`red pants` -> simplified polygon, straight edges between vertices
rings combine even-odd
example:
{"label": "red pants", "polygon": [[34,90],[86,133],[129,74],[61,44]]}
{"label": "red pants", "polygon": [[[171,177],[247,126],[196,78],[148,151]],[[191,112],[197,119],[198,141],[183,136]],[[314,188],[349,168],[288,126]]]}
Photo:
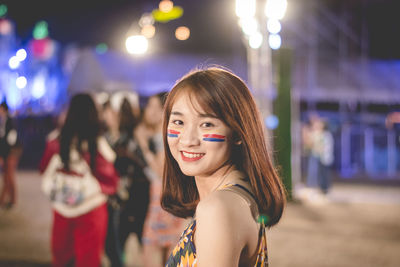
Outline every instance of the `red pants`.
{"label": "red pants", "polygon": [[66,218],[54,211],[54,222],[53,224],[51,245],[53,258],[53,267],[65,266],[71,263],[77,267],[99,267],[101,262],[101,257],[103,252],[107,228],[107,216],[108,216],[106,204],[105,204],[84,215],[73,218]]}
{"label": "red pants", "polygon": [[4,179],[3,186],[2,190],[0,194],[0,205],[1,205],[9,203],[11,204],[15,204],[16,200],[16,192],[15,175],[15,171],[17,167],[19,158],[18,156],[10,153],[4,160],[3,163],[3,170],[4,176],[3,174]]}

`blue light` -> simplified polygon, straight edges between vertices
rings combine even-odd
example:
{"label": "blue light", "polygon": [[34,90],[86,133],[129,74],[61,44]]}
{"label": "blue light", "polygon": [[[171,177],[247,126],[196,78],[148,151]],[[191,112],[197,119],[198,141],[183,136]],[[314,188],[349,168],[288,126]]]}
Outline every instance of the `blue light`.
{"label": "blue light", "polygon": [[32,89],[31,93],[34,98],[37,99],[41,98],[46,93],[45,82],[45,77],[43,74],[39,74],[33,79]]}
{"label": "blue light", "polygon": [[271,48],[271,49],[276,50],[280,48],[281,46],[281,38],[279,34],[273,34],[269,35],[269,44]]}
{"label": "blue light", "polygon": [[27,55],[27,54],[26,50],[21,48],[22,49],[20,49],[16,52],[16,56],[17,58],[20,62],[26,59]]}
{"label": "blue light", "polygon": [[20,63],[20,62],[16,56],[13,56],[10,58],[8,63],[10,68],[13,69],[17,69],[19,67]]}
{"label": "blue light", "polygon": [[23,76],[21,76],[17,78],[16,81],[16,86],[20,89],[21,89],[25,88],[27,84],[27,79]]}
{"label": "blue light", "polygon": [[278,120],[277,116],[273,115],[269,115],[266,119],[265,117],[265,124],[267,128],[272,130],[276,129],[279,124],[279,118]]}
{"label": "blue light", "polygon": [[267,23],[267,28],[269,32],[269,33],[274,34],[278,34],[281,30],[281,22],[280,24],[279,20],[275,19],[269,19]]}

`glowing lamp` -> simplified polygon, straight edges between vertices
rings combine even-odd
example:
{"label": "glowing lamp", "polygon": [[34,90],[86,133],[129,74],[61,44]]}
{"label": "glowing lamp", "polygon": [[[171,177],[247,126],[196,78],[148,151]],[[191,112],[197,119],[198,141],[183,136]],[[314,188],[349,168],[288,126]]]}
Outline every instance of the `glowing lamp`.
{"label": "glowing lamp", "polygon": [[261,33],[259,32],[257,32],[249,36],[249,46],[254,49],[257,49],[261,47],[263,41],[263,37]]}
{"label": "glowing lamp", "polygon": [[255,15],[256,9],[256,1],[254,0],[236,0],[236,9],[235,7],[236,15],[240,18],[247,18],[252,17]]}
{"label": "glowing lamp", "polygon": [[17,69],[19,67],[20,63],[20,62],[16,56],[12,56],[9,60],[8,64],[11,70],[12,69]]}
{"label": "glowing lamp", "polygon": [[20,89],[21,89],[25,88],[27,84],[27,79],[23,76],[21,76],[17,78],[16,81],[16,86]]}
{"label": "glowing lamp", "polygon": [[48,26],[46,21],[41,21],[37,23],[36,24],[33,31],[33,35],[34,39],[38,39],[37,40],[46,38],[48,35]]}
{"label": "glowing lamp", "polygon": [[270,115],[266,118],[265,119],[265,124],[267,128],[272,130],[276,129],[279,124],[279,118],[278,120],[277,116],[270,114],[272,115]]}
{"label": "glowing lamp", "polygon": [[257,20],[253,17],[248,17],[250,18],[244,18],[240,19],[239,23],[243,32],[247,35],[249,35],[249,36],[257,32],[258,30],[258,24]]}
{"label": "glowing lamp", "polygon": [[179,40],[187,40],[190,36],[190,32],[189,28],[184,26],[181,26],[177,28],[175,32],[175,37]]}
{"label": "glowing lamp", "polygon": [[103,54],[107,52],[108,48],[108,47],[105,43],[101,43],[97,45],[96,46],[95,51],[99,54]]}
{"label": "glowing lamp", "polygon": [[162,0],[161,2],[160,0],[159,6],[159,10],[165,13],[166,13],[170,12],[173,8],[173,2],[169,0]]}
{"label": "glowing lamp", "polygon": [[169,12],[162,12],[161,10],[157,9],[156,9],[152,11],[152,15],[154,19],[155,20],[159,22],[165,23],[172,20],[180,18],[183,14],[183,8],[182,8],[178,6],[174,6]]}
{"label": "glowing lamp", "polygon": [[16,55],[17,59],[21,62],[25,60],[27,56],[27,54],[26,50],[21,48],[22,49],[19,49],[16,53]]}
{"label": "glowing lamp", "polygon": [[43,39],[33,39],[30,44],[30,48],[32,52],[33,55],[36,59],[45,60],[49,59],[54,54],[55,46],[54,41],[49,38],[45,38]]}
{"label": "glowing lamp", "polygon": [[10,21],[6,19],[0,19],[0,34],[3,35],[9,35],[12,31],[13,27]]}
{"label": "glowing lamp", "polygon": [[141,33],[142,35],[149,39],[153,37],[154,37],[155,33],[155,27],[152,25],[146,25],[142,27]]}
{"label": "glowing lamp", "polygon": [[269,33],[274,34],[278,34],[281,30],[281,22],[280,24],[279,20],[275,19],[269,19],[267,23],[267,28],[269,32]]}
{"label": "glowing lamp", "polygon": [[276,50],[280,48],[281,46],[281,38],[279,34],[273,34],[269,35],[269,46],[272,48],[270,49]]}
{"label": "glowing lamp", "polygon": [[127,38],[125,43],[127,51],[131,54],[144,54],[148,49],[148,42],[147,38],[142,35],[135,35]]}
{"label": "glowing lamp", "polygon": [[139,21],[139,26],[142,27],[143,27],[147,25],[153,25],[154,23],[154,19],[151,13],[144,13],[141,17]]}
{"label": "glowing lamp", "polygon": [[0,17],[2,17],[6,15],[8,10],[7,6],[3,4],[1,4],[0,7]]}
{"label": "glowing lamp", "polygon": [[287,5],[287,0],[267,0],[267,2],[265,6],[265,14],[268,18],[273,19],[281,20],[284,16],[286,11]]}

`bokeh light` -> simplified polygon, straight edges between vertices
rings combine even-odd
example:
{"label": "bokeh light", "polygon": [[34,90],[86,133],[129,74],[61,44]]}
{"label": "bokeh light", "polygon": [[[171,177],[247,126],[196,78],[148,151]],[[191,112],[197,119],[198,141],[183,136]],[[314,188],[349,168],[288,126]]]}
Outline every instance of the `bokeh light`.
{"label": "bokeh light", "polygon": [[20,89],[22,89],[26,87],[27,83],[27,79],[23,76],[19,76],[16,80],[16,86]]}
{"label": "bokeh light", "polygon": [[255,15],[256,9],[256,1],[254,0],[237,0],[236,3],[236,7],[235,12],[236,10],[236,15],[240,18],[247,18],[252,17]]}
{"label": "bokeh light", "polygon": [[247,35],[251,35],[257,32],[258,30],[258,24],[257,20],[253,17],[248,17],[250,18],[241,18],[239,22],[243,32]]}
{"label": "bokeh light", "polygon": [[146,37],[142,35],[133,35],[135,36],[131,36],[126,39],[126,47],[127,51],[131,54],[135,54],[139,55],[140,54],[144,54],[148,49],[148,41]]}
{"label": "bokeh light", "polygon": [[173,8],[173,2],[169,0],[162,0],[161,2],[160,0],[159,6],[159,10],[165,13],[166,13],[170,12]]}
{"label": "bokeh light", "polygon": [[179,6],[175,6],[168,12],[162,12],[161,10],[157,9],[156,9],[152,11],[152,15],[155,21],[161,22],[164,23],[180,18],[183,14],[183,8]]}
{"label": "bokeh light", "polygon": [[103,43],[99,43],[101,44],[97,44],[95,48],[96,52],[99,54],[103,54],[107,52],[108,51],[108,47],[107,44]]}
{"label": "bokeh light", "polygon": [[8,10],[7,6],[5,4],[1,4],[0,7],[0,17],[2,17],[6,15]]}
{"label": "bokeh light", "polygon": [[279,34],[271,34],[269,37],[269,47],[270,45],[271,49],[276,50],[280,48],[281,46],[281,38]]}
{"label": "bokeh light", "polygon": [[190,36],[190,30],[189,28],[184,26],[181,26],[177,28],[175,32],[175,37],[179,40],[187,40]]}
{"label": "bokeh light", "polygon": [[279,20],[275,19],[269,19],[267,23],[267,28],[269,32],[269,33],[274,34],[278,34],[281,30],[281,22],[280,24]]}
{"label": "bokeh light", "polygon": [[155,27],[152,25],[146,25],[142,27],[141,34],[147,38],[149,39],[153,37],[154,37],[155,33]]}
{"label": "bokeh light", "polygon": [[263,37],[261,33],[259,32],[257,32],[249,36],[249,46],[254,49],[259,49],[257,48],[261,47],[263,41]]}
{"label": "bokeh light", "polygon": [[141,17],[139,21],[139,26],[142,27],[143,27],[147,25],[153,25],[154,23],[154,19],[151,13],[144,13]]}
{"label": "bokeh light", "polygon": [[0,19],[0,34],[3,35],[7,35],[11,33],[13,28],[11,22],[9,20],[5,19]]}
{"label": "bokeh light", "polygon": [[267,128],[272,130],[276,129],[279,124],[279,119],[274,115],[272,114],[268,116],[265,119],[265,124]]}
{"label": "bokeh light", "polygon": [[20,62],[17,57],[18,56],[12,56],[9,60],[8,64],[11,69],[17,69],[19,67],[20,63]]}
{"label": "bokeh light", "polygon": [[37,23],[36,24],[33,31],[33,35],[34,39],[38,39],[37,40],[46,38],[48,35],[48,25],[46,21],[41,21]]}
{"label": "bokeh light", "polygon": [[267,0],[267,2],[265,8],[265,14],[268,18],[273,19],[281,20],[284,16],[286,11],[287,5],[287,1],[285,0]]}
{"label": "bokeh light", "polygon": [[17,58],[20,62],[25,60],[27,56],[27,54],[26,50],[21,48],[22,49],[20,49],[16,52],[16,56]]}
{"label": "bokeh light", "polygon": [[46,87],[45,84],[46,78],[44,74],[42,73],[40,73],[36,75],[33,81],[31,95],[36,99],[38,99],[45,95],[46,91]]}

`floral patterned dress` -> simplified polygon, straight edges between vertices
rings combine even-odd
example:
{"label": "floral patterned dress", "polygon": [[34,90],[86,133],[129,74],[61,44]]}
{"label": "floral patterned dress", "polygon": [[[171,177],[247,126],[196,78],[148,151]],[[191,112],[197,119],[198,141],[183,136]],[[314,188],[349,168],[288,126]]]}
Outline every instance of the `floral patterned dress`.
{"label": "floral patterned dress", "polygon": [[[186,228],[183,232],[178,243],[172,252],[166,264],[166,267],[196,267],[197,263],[196,250],[194,242],[194,235],[196,228],[196,221],[197,220],[193,219]],[[255,256],[255,260],[254,267],[267,267],[268,265],[267,247],[266,230],[265,219],[264,221],[263,216],[259,216],[258,220],[260,224],[257,253]],[[254,199],[255,199],[252,193],[246,188],[241,185],[237,184],[228,184],[223,187],[223,189],[233,186],[240,188],[245,191]]]}

